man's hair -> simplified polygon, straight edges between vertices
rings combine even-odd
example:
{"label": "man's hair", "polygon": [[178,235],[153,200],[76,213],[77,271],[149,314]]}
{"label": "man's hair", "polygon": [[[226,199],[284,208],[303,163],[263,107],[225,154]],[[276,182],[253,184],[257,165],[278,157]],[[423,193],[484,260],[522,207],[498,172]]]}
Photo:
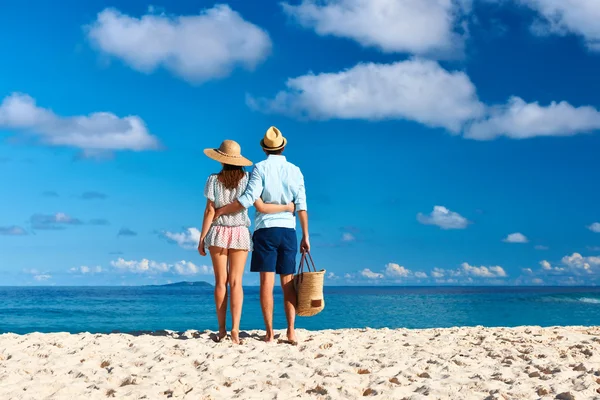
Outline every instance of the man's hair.
{"label": "man's hair", "polygon": [[265,149],[265,152],[269,155],[281,155],[283,153],[284,149],[285,148],[280,148],[282,149],[274,150],[269,150]]}

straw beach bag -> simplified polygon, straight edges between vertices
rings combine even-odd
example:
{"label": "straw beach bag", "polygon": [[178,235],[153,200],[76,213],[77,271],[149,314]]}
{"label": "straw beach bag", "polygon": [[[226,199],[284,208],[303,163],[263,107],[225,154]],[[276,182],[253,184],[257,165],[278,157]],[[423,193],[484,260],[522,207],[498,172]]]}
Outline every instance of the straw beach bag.
{"label": "straw beach bag", "polygon": [[[296,314],[299,316],[314,316],[323,310],[325,305],[323,291],[325,270],[317,271],[314,262],[310,253],[302,253],[298,274],[294,278],[297,296]],[[306,271],[303,270],[306,265]],[[311,270],[312,263],[312,272]]]}

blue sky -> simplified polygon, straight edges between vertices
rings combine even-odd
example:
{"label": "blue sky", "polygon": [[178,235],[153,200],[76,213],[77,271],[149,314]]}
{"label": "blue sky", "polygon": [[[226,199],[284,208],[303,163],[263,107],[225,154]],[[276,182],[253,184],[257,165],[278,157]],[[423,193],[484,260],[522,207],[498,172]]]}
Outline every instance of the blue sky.
{"label": "blue sky", "polygon": [[[200,227],[204,203],[202,192],[206,177],[219,168],[201,152],[229,138],[239,142],[246,156],[256,162],[264,157],[258,143],[268,126],[276,125],[290,141],[285,155],[303,170],[307,184],[313,257],[330,273],[327,284],[488,284],[549,285],[598,284],[600,275],[600,168],[597,161],[600,144],[600,29],[600,4],[594,0],[572,0],[562,3],[549,0],[363,0],[260,2],[234,0],[224,3],[182,1],[159,4],[140,1],[71,1],[57,8],[45,2],[7,2],[0,17],[1,42],[0,121],[0,268],[3,285],[108,285],[162,283],[181,280],[212,280],[210,262],[195,252],[196,229]],[[246,284],[256,284],[257,276],[247,272]]]}

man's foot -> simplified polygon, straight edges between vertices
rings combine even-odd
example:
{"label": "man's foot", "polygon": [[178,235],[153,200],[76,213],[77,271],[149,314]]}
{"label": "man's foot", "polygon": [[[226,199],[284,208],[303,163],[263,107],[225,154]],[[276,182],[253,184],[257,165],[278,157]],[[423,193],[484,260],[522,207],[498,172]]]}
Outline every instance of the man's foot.
{"label": "man's foot", "polygon": [[291,343],[298,343],[298,341],[296,338],[296,332],[293,327],[292,329],[288,329],[287,334],[288,341]]}
{"label": "man's foot", "polygon": [[265,336],[264,339],[264,341],[268,343],[273,341],[275,336],[273,331],[268,331]]}
{"label": "man's foot", "polygon": [[296,339],[296,331],[295,333],[293,329],[288,329],[287,336],[287,340],[285,340],[279,339],[278,343],[292,344],[290,345],[295,346],[299,345],[298,344],[298,342]]}
{"label": "man's foot", "polygon": [[239,338],[239,332],[238,330],[234,330],[232,329],[230,333],[231,335],[231,339],[234,344],[241,344],[241,342]]}

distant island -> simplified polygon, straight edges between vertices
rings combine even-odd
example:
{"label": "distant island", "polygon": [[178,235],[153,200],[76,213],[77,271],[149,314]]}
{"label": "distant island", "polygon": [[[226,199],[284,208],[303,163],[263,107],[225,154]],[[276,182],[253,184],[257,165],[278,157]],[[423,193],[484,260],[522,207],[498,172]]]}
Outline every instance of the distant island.
{"label": "distant island", "polygon": [[190,282],[186,281],[182,281],[182,282],[171,283],[162,285],[148,285],[146,286],[155,287],[186,287],[190,286],[199,287],[204,287],[211,288],[214,286],[213,285],[207,282],[203,281]]}

